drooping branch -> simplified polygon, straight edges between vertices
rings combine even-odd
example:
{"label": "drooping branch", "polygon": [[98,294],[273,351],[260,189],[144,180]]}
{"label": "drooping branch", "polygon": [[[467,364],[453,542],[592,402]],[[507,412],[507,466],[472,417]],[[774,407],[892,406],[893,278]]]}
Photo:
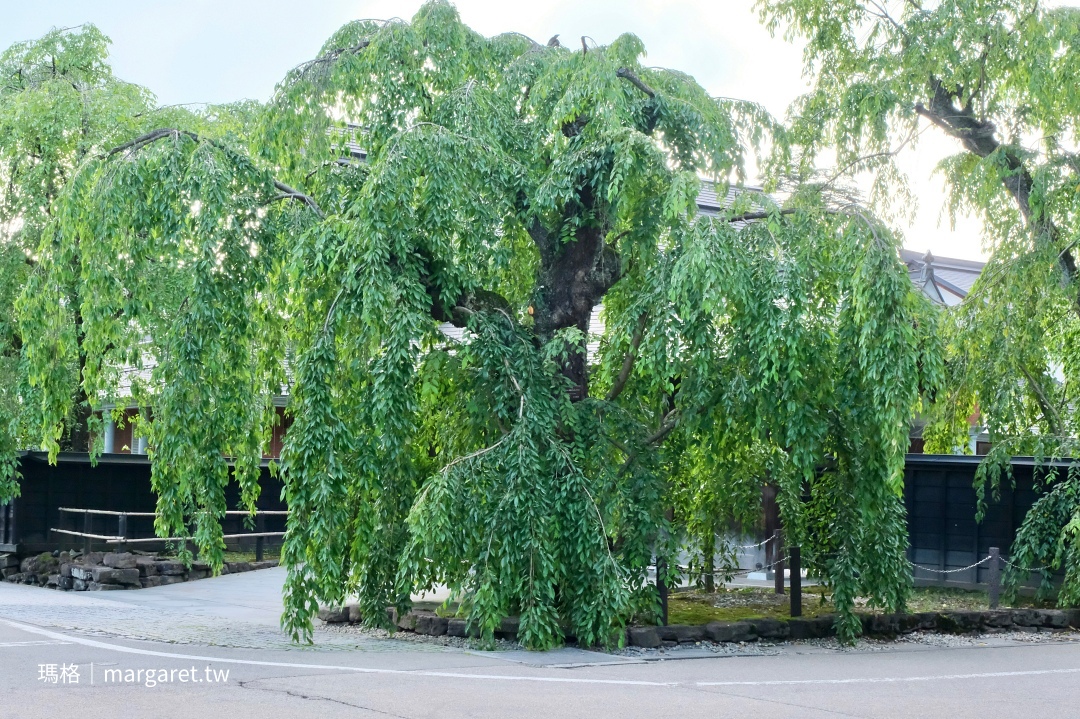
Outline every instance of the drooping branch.
{"label": "drooping branch", "polygon": [[134,139],[112,148],[98,157],[104,159],[128,150],[135,152],[144,147],[166,137],[175,137],[184,136],[188,137],[197,143],[201,138],[195,133],[175,128],[159,128]]}
{"label": "drooping branch", "polygon": [[750,212],[728,218],[727,222],[731,223],[742,222],[765,219],[773,215],[790,215],[795,213],[797,209],[791,208],[786,208],[774,212],[762,211]]}
{"label": "drooping branch", "polygon": [[274,187],[282,193],[272,198],[271,202],[285,199],[289,199],[301,202],[314,211],[320,218],[324,218],[325,216],[318,204],[313,198],[279,181],[275,180]]}
{"label": "drooping branch", "polygon": [[[1036,216],[1031,207],[1030,198],[1034,185],[1033,177],[1015,148],[1002,145],[996,137],[996,127],[992,122],[976,117],[970,104],[959,108],[956,103],[960,90],[949,90],[937,77],[931,77],[930,82],[932,97],[928,104],[916,103],[915,111],[952,137],[959,140],[965,149],[981,158],[985,158],[1000,151],[1008,171],[1002,178],[1002,182],[1016,202],[1022,217],[1035,234],[1037,242],[1041,240],[1056,246],[1059,233],[1051,218],[1045,215]],[[1077,278],[1078,271],[1076,261],[1071,251],[1067,250],[1060,253],[1058,261],[1066,281],[1071,282]],[[1080,294],[1075,301],[1075,309],[1080,312]]]}
{"label": "drooping branch", "polygon": [[1041,384],[1038,382],[1024,366],[1020,365],[1019,369],[1024,376],[1030,387],[1048,425],[1052,435],[1057,436],[1062,436],[1062,424],[1060,416],[1057,410],[1046,395]]}
{"label": "drooping branch", "polygon": [[651,99],[655,99],[656,95],[655,91],[638,78],[630,69],[623,67],[617,70],[616,75],[621,78],[627,80]]}
{"label": "drooping branch", "polygon": [[636,329],[631,339],[629,348],[624,359],[622,367],[611,388],[604,399],[609,402],[614,401],[624,389],[636,361],[639,347],[647,325],[648,313],[643,313],[639,319]]}
{"label": "drooping branch", "polygon": [[316,58],[301,64],[292,71],[298,77],[302,77],[315,67],[332,63],[344,55],[351,54],[355,54],[366,48],[370,45],[370,40],[366,39],[350,47],[336,49]]}

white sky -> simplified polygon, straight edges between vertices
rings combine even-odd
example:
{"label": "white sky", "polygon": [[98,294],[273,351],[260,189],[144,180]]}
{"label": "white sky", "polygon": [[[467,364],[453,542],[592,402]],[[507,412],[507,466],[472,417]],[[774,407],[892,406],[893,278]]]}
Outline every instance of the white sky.
{"label": "white sky", "polygon": [[[412,18],[421,0],[186,0],[179,2],[119,0],[52,0],[48,2],[7,2],[0,31],[0,48],[44,34],[48,29],[93,22],[113,40],[112,62],[118,76],[150,88],[163,104],[231,101],[246,98],[265,100],[288,69],[316,55],[323,42],[342,24],[357,18]],[[755,100],[781,118],[790,102],[808,88],[802,76],[801,49],[769,34],[759,23],[751,0],[539,0],[528,1],[458,0],[456,4],[464,22],[486,36],[516,30],[543,42],[558,32],[564,45],[577,47],[583,34],[604,45],[623,32],[633,32],[644,40],[650,65],[670,67],[692,74],[711,94]],[[941,213],[944,184],[930,175],[937,162],[958,148],[931,128],[923,133],[917,150],[908,150],[899,158],[919,199],[919,208],[912,227],[901,227],[907,248],[932,251],[936,256],[984,259],[977,221],[963,219],[954,231]]]}

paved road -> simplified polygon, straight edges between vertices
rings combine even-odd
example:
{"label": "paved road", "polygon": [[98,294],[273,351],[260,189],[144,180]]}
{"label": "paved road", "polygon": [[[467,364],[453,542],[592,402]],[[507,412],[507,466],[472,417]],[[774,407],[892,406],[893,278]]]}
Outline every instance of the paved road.
{"label": "paved road", "polygon": [[[310,718],[363,717],[750,717],[1075,717],[1080,711],[1080,642],[999,643],[953,648],[900,645],[884,651],[840,651],[810,645],[786,645],[767,656],[734,656],[649,662],[574,649],[546,653],[474,651],[325,630],[317,632],[314,648],[292,648],[276,628],[281,570],[266,571],[132,592],[87,595],[0,584],[0,718],[35,719],[73,713],[81,718],[144,717]],[[75,684],[65,665],[79,673]]]}

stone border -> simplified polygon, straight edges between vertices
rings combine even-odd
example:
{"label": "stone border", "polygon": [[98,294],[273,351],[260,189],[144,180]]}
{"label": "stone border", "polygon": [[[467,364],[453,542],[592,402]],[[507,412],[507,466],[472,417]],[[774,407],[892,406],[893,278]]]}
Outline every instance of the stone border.
{"label": "stone border", "polygon": [[[12,555],[0,555],[0,575],[6,581],[68,591],[102,591],[147,588],[203,579],[211,576],[210,565],[196,560],[189,567],[179,560],[152,555],[123,552],[92,552],[85,555],[66,552],[48,553],[27,557],[20,561]],[[257,562],[230,562],[223,564],[221,574],[238,573],[277,566],[277,561]]]}
{"label": "stone border", "polygon": [[[1080,609],[1001,609],[982,611],[952,611],[909,614],[861,614],[864,635],[889,637],[920,631],[934,631],[951,634],[1006,631],[1018,628],[1042,628],[1056,630],[1080,627]],[[626,630],[626,646],[654,648],[707,641],[719,643],[817,639],[835,636],[835,615],[825,615],[814,618],[796,618],[785,620],[766,618],[729,622],[716,621],[703,625],[635,626]],[[395,609],[389,608],[388,619],[400,630],[428,636],[473,637],[480,636],[477,630],[469,631],[465,619],[442,617],[431,611],[413,610],[399,617]],[[318,618],[326,623],[359,623],[362,617],[356,604],[335,608],[320,608]],[[499,639],[516,640],[519,618],[504,618],[495,635]]]}

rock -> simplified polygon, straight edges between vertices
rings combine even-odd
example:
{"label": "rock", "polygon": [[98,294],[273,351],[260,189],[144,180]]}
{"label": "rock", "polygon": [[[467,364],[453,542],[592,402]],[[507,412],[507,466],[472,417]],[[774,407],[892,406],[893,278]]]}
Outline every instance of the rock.
{"label": "rock", "polygon": [[90,582],[87,587],[87,591],[103,591],[122,590],[126,587],[118,584],[106,584],[94,582]]}
{"label": "rock", "polygon": [[81,563],[85,565],[101,565],[105,554],[101,552],[90,552],[82,557]]}
{"label": "rock", "polygon": [[162,586],[184,582],[185,580],[183,576],[171,575],[166,576],[160,576],[161,580],[160,585]]}
{"label": "rock", "polygon": [[138,569],[134,568],[125,568],[93,567],[91,573],[93,582],[101,584],[108,584],[128,586],[140,586]]}
{"label": "rock", "polygon": [[209,570],[197,569],[192,568],[186,575],[187,581],[193,581],[208,578],[209,574]]}
{"label": "rock", "polygon": [[145,577],[157,576],[159,573],[157,561],[152,557],[141,557],[136,557],[136,566],[139,570],[140,576]]}
{"label": "rock", "polygon": [[692,625],[674,624],[676,625],[659,626],[655,628],[661,641],[669,641],[677,643],[692,643],[701,641],[705,638],[704,627],[697,625]]}
{"label": "rock", "polygon": [[163,577],[159,576],[147,576],[140,578],[140,584],[143,588],[147,588],[161,586]]}
{"label": "rock", "polygon": [[520,622],[519,617],[506,617],[501,620],[499,628],[494,633],[496,637],[512,641],[516,639],[518,634]]}
{"label": "rock", "polygon": [[756,641],[757,637],[752,626],[746,622],[723,622],[715,621],[706,625],[704,629],[706,638],[715,642],[739,642]]}
{"label": "rock", "polygon": [[458,637],[477,637],[481,635],[478,627],[467,628],[467,622],[463,619],[453,618],[455,619],[449,619],[447,627],[447,636]]}
{"label": "rock", "polygon": [[67,591],[72,589],[74,580],[70,577],[66,577],[60,576],[57,584],[57,588],[61,590]]}
{"label": "rock", "polygon": [[181,562],[177,561],[165,560],[166,561],[155,562],[157,570],[156,574],[174,576],[183,575],[186,571],[185,565]]}
{"label": "rock", "polygon": [[789,638],[793,640],[824,638],[830,636],[834,633],[833,625],[835,620],[832,615],[813,618],[793,618],[788,622]]}
{"label": "rock", "polygon": [[252,570],[252,564],[248,562],[234,562],[229,564],[230,571],[235,573],[240,572],[247,572]]}
{"label": "rock", "polygon": [[417,619],[417,615],[415,611],[410,611],[402,615],[398,616],[395,624],[400,629],[408,631],[414,631]]}
{"label": "rock", "polygon": [[74,585],[72,587],[74,591],[83,591],[87,590],[90,583],[88,580],[78,579],[80,578],[76,578],[72,580]]}
{"label": "rock", "polygon": [[1012,611],[1012,619],[1014,624],[1020,627],[1032,627],[1039,626],[1042,622],[1042,618],[1037,610],[1031,609],[1017,609]]}
{"label": "rock", "polygon": [[1053,609],[1037,610],[1041,620],[1041,626],[1046,627],[1060,629],[1069,626],[1069,617],[1064,611]]}
{"label": "rock", "polygon": [[357,604],[348,605],[348,619],[349,623],[356,624],[362,622],[362,616],[360,608]]}
{"label": "rock", "polygon": [[192,562],[191,567],[192,570],[201,571],[205,571],[209,572],[210,568],[210,564],[204,561],[197,560]]}
{"label": "rock", "polygon": [[71,565],[68,563],[62,563],[60,566],[60,576],[70,578],[71,576]]}
{"label": "rock", "polygon": [[57,558],[53,557],[51,553],[46,552],[35,556],[24,558],[20,565],[21,572],[35,575],[40,574],[46,575],[55,571],[60,566]]}
{"label": "rock", "polygon": [[990,610],[983,613],[983,622],[985,626],[992,628],[1007,628],[1013,625],[1012,613],[1007,610]]}
{"label": "rock", "polygon": [[345,607],[321,607],[318,612],[317,617],[326,623],[343,623],[348,621],[348,609]]}
{"label": "rock", "polygon": [[107,567],[119,569],[127,569],[136,568],[137,563],[137,559],[135,555],[127,552],[111,552],[103,555],[102,563]]}
{"label": "rock", "polygon": [[939,631],[958,634],[974,632],[980,629],[982,624],[982,613],[975,611],[951,611],[938,613],[937,623],[936,627]]}
{"label": "rock", "polygon": [[418,634],[433,636],[442,636],[447,633],[448,625],[448,619],[437,615],[433,612],[422,611],[416,613],[415,632]]}
{"label": "rock", "polygon": [[9,554],[0,554],[0,569],[5,569],[11,567],[19,567],[19,560],[15,555]]}
{"label": "rock", "polygon": [[657,648],[662,644],[656,627],[630,627],[627,631],[627,645],[645,648]]}
{"label": "rock", "polygon": [[254,562],[250,565],[252,570],[257,570],[270,568],[277,567],[279,563],[277,560],[263,560],[265,561]]}
{"label": "rock", "polygon": [[748,620],[755,634],[762,639],[782,639],[787,638],[789,630],[787,623],[779,620],[767,618]]}
{"label": "rock", "polygon": [[92,573],[93,567],[81,565],[70,565],[70,571],[71,575],[74,579],[78,579],[88,581],[92,580]]}
{"label": "rock", "polygon": [[5,580],[12,583],[21,583],[27,574],[20,572],[16,572],[5,577]]}
{"label": "rock", "polygon": [[47,576],[46,586],[56,586],[59,584],[60,574],[52,574]]}
{"label": "rock", "polygon": [[15,574],[19,573],[18,566],[13,566],[0,569],[0,577],[6,579],[11,576]]}
{"label": "rock", "polygon": [[1076,628],[1080,628],[1080,609],[1069,609],[1065,611],[1069,619],[1069,626]]}

